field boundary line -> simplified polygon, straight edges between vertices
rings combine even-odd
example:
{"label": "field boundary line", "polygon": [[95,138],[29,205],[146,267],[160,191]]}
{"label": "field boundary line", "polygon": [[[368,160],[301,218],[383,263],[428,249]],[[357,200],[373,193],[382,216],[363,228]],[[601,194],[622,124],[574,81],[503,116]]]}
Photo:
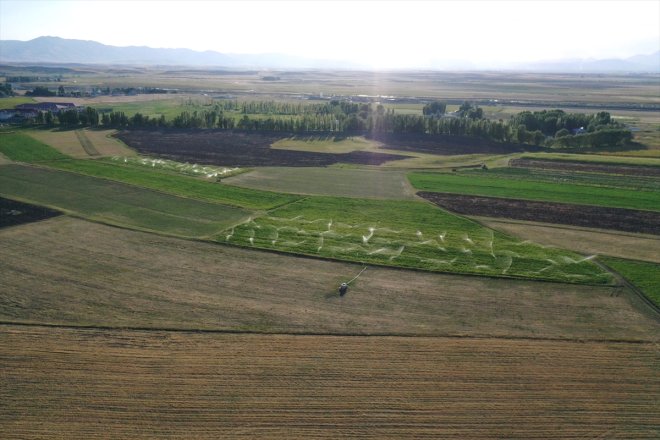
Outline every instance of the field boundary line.
{"label": "field boundary line", "polygon": [[578,343],[607,343],[647,345],[656,345],[658,341],[650,339],[584,338],[554,337],[543,337],[503,335],[498,336],[453,334],[442,334],[434,335],[414,333],[353,333],[296,331],[263,331],[232,329],[206,329],[163,327],[121,326],[95,325],[83,325],[8,321],[0,320],[0,327],[13,327],[50,328],[76,330],[118,331],[141,332],[158,332],[204,334],[221,334],[244,335],[313,337],[344,338],[405,338],[414,339],[418,338],[433,339],[503,340],[520,341],[532,341]]}
{"label": "field boundary line", "polygon": [[[595,263],[605,270],[613,274],[618,280],[622,284],[639,297],[654,313],[650,314],[657,320],[660,320],[660,308],[650,299],[644,294],[645,293],[628,280],[618,272],[609,266],[605,263],[601,261],[596,258]],[[636,260],[624,259],[627,260],[634,261]]]}

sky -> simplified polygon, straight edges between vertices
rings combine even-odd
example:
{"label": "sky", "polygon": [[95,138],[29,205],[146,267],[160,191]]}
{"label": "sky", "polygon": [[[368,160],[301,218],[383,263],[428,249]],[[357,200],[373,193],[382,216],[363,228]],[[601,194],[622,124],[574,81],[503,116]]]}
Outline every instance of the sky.
{"label": "sky", "polygon": [[621,58],[660,51],[660,0],[636,1],[566,1],[562,0],[546,1],[272,1],[118,1],[0,0],[0,40],[28,40],[45,35],[94,41],[115,46],[143,46],[217,51],[224,53],[277,53],[322,59],[345,60],[373,67],[429,67],[440,61],[465,60],[477,67],[569,58]]}

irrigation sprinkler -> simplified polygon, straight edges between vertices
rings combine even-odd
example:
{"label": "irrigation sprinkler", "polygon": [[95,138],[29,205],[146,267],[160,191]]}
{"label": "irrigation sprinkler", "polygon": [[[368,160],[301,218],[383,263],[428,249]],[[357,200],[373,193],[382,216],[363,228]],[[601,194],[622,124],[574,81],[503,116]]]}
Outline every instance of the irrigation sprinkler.
{"label": "irrigation sprinkler", "polygon": [[341,283],[340,287],[339,288],[339,292],[340,296],[344,296],[347,292],[348,288],[348,285],[355,280],[365,271],[367,267],[365,266],[356,276],[349,281],[347,282]]}

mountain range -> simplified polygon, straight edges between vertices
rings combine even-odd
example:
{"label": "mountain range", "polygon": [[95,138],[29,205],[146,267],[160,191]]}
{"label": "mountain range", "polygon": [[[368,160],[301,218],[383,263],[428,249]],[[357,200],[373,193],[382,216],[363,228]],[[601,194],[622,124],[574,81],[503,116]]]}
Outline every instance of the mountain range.
{"label": "mountain range", "polygon": [[[15,63],[67,63],[133,65],[210,66],[232,68],[333,68],[356,69],[369,67],[344,60],[315,59],[281,54],[228,54],[212,51],[196,51],[189,49],[152,48],[144,46],[134,46],[122,47],[105,45],[100,42],[44,36],[27,41],[11,40],[0,40],[0,62]],[[635,56],[623,59],[572,59],[490,66],[464,60],[434,60],[427,68],[442,70],[518,70],[560,72],[643,72],[660,73],[660,50],[652,54]]]}

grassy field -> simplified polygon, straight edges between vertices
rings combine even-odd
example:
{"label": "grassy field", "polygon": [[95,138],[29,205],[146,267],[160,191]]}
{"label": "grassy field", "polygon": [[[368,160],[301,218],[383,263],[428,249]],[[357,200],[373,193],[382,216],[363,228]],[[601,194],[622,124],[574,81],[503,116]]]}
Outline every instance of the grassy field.
{"label": "grassy field", "polygon": [[0,98],[0,110],[7,109],[11,109],[20,104],[26,103],[30,103],[35,102],[32,98],[20,96],[13,97],[6,97]]}
{"label": "grassy field", "polygon": [[633,261],[608,257],[602,258],[605,263],[619,273],[630,282],[638,288],[660,308],[660,264],[647,262]]}
{"label": "grassy field", "polygon": [[51,162],[46,165],[59,169],[120,182],[160,191],[179,196],[251,209],[268,209],[291,202],[299,198],[295,196],[232,186],[182,175],[170,172],[153,170],[142,166],[120,161],[78,160]]}
{"label": "grassy field", "polygon": [[348,294],[339,298],[337,287],[360,273],[361,265],[306,258],[201,242],[194,242],[115,228],[63,216],[47,221],[0,230],[0,258],[5,263],[0,266],[0,321],[46,323],[51,324],[301,333],[421,335],[454,335],[583,339],[619,339],[642,340],[654,335],[656,323],[639,312],[631,300],[635,298],[623,287],[590,286],[417,272],[369,266],[350,286]]}
{"label": "grassy field", "polygon": [[412,172],[408,175],[411,183],[417,190],[508,198],[558,202],[655,211],[660,211],[660,191],[640,191],[625,189],[558,183],[538,182],[533,180],[507,179],[489,175],[487,171],[480,175],[466,172],[453,174],[439,173]]}
{"label": "grassy field", "polygon": [[297,200],[295,196],[235,187],[185,176],[172,172],[155,170],[155,160],[151,161],[151,168],[130,157],[123,157],[119,160],[72,160],[55,149],[22,133],[3,134],[2,140],[8,140],[0,145],[0,151],[6,154],[9,158],[17,161],[38,163],[49,167],[116,181],[190,198],[252,209],[268,209]]}
{"label": "grassy field", "polygon": [[15,161],[26,162],[31,163],[35,162],[59,160],[70,158],[59,151],[21,132],[0,132],[0,152],[8,158]]}
{"label": "grassy field", "polygon": [[17,165],[5,165],[0,170],[0,195],[77,214],[89,218],[113,224],[189,237],[207,236],[218,232],[245,218],[249,212],[241,209],[169,195],[137,187],[67,172]]}
{"label": "grassy field", "polygon": [[564,225],[555,225],[517,221],[478,218],[479,222],[486,226],[521,239],[530,240],[545,245],[569,249],[582,254],[592,255],[594,254],[649,261],[660,263],[660,237],[632,234],[623,232],[581,228]]}
{"label": "grassy field", "polygon": [[364,198],[395,199],[409,199],[414,198],[414,191],[411,187],[403,171],[385,171],[376,169],[295,167],[291,168],[281,167],[257,168],[250,172],[225,180],[227,184],[256,189],[301,194],[312,194]]}
{"label": "grassy field", "polygon": [[483,439],[502,438],[515,439],[568,438],[648,439],[657,437],[660,412],[656,403],[660,388],[657,349],[653,344],[631,344],[487,339],[278,336],[56,329],[4,326],[0,339],[0,396],[4,405],[0,415],[0,435],[5,438],[176,438],[397,439],[406,438]]}
{"label": "grassy field", "polygon": [[515,180],[523,182],[538,182],[573,185],[590,186],[605,188],[612,188],[627,189],[639,191],[660,191],[660,179],[656,177],[649,177],[626,175],[624,176],[620,175],[591,172],[578,172],[570,170],[551,170],[536,168],[517,168],[509,167],[484,170],[473,170],[462,172],[477,177],[497,177],[510,180]]}
{"label": "grassy field", "polygon": [[525,153],[517,155],[516,157],[532,159],[553,160],[576,162],[599,163],[613,165],[631,165],[654,166],[660,166],[660,158],[635,157],[607,155],[603,153],[593,154],[563,153],[553,153]]}
{"label": "grassy field", "polygon": [[327,257],[351,261],[448,272],[594,283],[610,283],[610,278],[586,258],[556,249],[547,249],[534,243],[517,241],[424,202],[372,200],[324,197],[311,197],[269,212],[267,215],[249,220],[233,228],[227,234],[216,237],[220,242]]}

